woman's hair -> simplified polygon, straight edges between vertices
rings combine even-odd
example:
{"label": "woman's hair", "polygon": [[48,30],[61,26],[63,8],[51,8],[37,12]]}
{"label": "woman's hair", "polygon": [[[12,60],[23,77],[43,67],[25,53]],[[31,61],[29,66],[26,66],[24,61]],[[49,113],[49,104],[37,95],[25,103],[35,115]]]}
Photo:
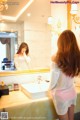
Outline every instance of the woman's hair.
{"label": "woman's hair", "polygon": [[76,38],[74,34],[71,30],[66,30],[62,32],[58,39],[58,44],[57,42],[58,48],[58,50],[55,58],[55,62],[56,62],[58,66],[63,72],[64,73],[69,76],[73,77],[78,75],[80,72],[80,51],[78,47]]}
{"label": "woman's hair", "polygon": [[25,49],[26,47],[26,52],[25,50],[26,56],[29,52],[29,48],[27,43],[23,42],[22,42],[17,52],[18,55],[24,47]]}

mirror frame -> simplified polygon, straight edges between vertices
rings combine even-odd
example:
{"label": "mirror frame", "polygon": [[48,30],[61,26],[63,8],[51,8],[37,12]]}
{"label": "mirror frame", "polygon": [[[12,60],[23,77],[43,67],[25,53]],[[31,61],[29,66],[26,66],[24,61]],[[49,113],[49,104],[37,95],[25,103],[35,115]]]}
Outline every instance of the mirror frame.
{"label": "mirror frame", "polygon": [[42,69],[37,69],[31,70],[33,69],[27,70],[22,70],[18,71],[20,70],[14,71],[1,71],[0,73],[0,77],[5,76],[11,76],[25,74],[33,74],[40,73],[49,72],[51,70],[48,68],[44,69],[46,68]]}

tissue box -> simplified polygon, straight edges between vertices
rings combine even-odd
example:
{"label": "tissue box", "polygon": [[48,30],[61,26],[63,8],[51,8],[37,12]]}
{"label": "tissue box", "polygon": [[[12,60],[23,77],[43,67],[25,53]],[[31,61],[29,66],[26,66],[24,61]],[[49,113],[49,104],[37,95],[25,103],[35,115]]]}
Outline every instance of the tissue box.
{"label": "tissue box", "polygon": [[9,89],[7,85],[1,86],[0,84],[0,97],[3,95],[9,95]]}

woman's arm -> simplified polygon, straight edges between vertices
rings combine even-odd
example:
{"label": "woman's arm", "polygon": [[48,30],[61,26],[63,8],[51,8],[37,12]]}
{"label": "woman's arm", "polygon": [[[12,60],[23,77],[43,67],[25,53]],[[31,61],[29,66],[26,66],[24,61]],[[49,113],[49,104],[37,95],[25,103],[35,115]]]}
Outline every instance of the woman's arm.
{"label": "woman's arm", "polygon": [[14,63],[17,70],[21,70],[18,59],[18,55],[16,53],[14,56]]}
{"label": "woman's arm", "polygon": [[50,81],[49,90],[54,89],[56,87],[58,79],[59,79],[60,71],[56,64],[54,63],[52,63],[52,67],[50,73]]}
{"label": "woman's arm", "polygon": [[24,53],[24,57],[27,63],[28,67],[28,69],[32,69],[31,66],[31,58],[25,54]]}

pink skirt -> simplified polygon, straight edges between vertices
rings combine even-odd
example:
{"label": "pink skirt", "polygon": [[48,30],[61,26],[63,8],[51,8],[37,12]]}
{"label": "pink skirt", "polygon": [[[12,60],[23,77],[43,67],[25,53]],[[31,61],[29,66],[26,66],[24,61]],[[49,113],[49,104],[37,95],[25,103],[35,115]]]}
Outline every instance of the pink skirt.
{"label": "pink skirt", "polygon": [[58,99],[63,101],[70,100],[77,96],[77,94],[74,88],[71,88],[67,90],[56,90],[55,93],[55,97],[59,98]]}

